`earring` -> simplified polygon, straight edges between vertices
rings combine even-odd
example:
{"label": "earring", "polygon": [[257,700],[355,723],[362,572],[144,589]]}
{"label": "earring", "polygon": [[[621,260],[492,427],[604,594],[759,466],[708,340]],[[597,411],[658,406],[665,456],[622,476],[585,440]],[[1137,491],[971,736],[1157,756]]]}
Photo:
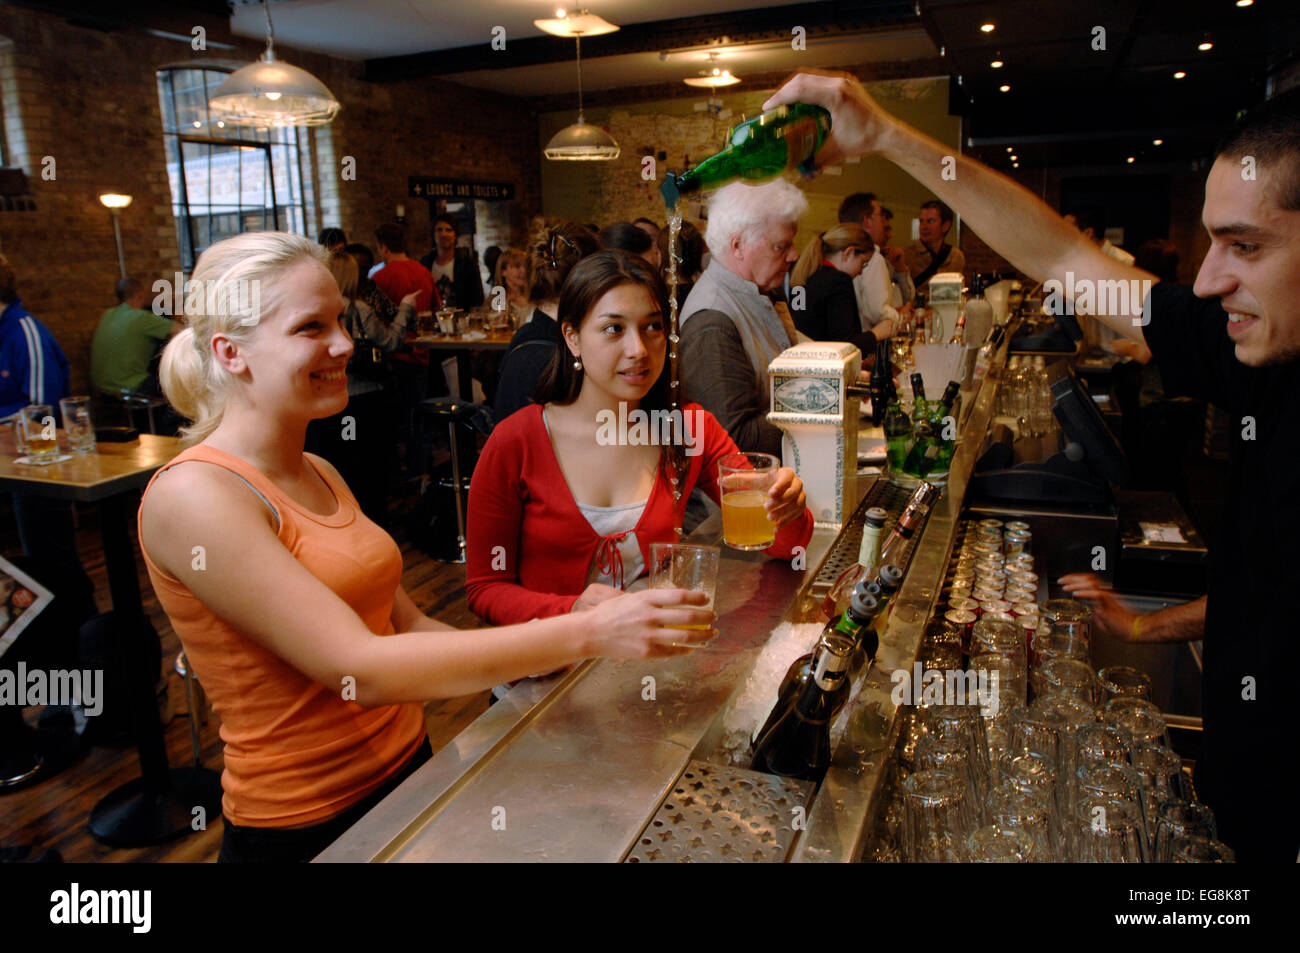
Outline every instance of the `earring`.
{"label": "earring", "polygon": [[575,371],[580,371],[584,368],[580,359],[575,359],[573,366]]}

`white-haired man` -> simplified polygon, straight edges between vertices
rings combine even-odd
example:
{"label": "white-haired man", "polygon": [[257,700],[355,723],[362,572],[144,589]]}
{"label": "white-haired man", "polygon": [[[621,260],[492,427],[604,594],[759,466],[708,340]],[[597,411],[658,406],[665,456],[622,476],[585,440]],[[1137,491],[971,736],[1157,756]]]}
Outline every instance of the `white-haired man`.
{"label": "white-haired man", "polygon": [[767,364],[795,341],[793,325],[781,316],[765,293],[780,288],[790,266],[798,257],[794,244],[797,220],[808,207],[803,193],[791,183],[779,179],[757,187],[735,182],[717,191],[709,202],[709,216],[705,239],[712,259],[683,304],[681,326],[681,376],[687,399],[699,403],[721,423],[741,450],[765,452],[780,456],[782,432],[768,421]]}

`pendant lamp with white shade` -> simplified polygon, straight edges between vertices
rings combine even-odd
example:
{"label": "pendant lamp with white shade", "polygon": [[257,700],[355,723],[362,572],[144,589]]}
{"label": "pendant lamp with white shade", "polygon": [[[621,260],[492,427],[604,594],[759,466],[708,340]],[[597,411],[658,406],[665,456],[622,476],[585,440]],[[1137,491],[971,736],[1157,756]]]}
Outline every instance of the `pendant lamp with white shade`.
{"label": "pendant lamp with white shade", "polygon": [[579,115],[577,122],[558,131],[549,141],[543,150],[547,159],[561,161],[606,161],[618,158],[621,150],[616,141],[601,128],[586,123],[582,108],[581,39],[583,35],[597,35],[617,31],[618,27],[584,10],[575,15],[566,16],[558,10],[556,19],[534,20],[537,27],[553,35],[574,37],[577,49]]}
{"label": "pendant lamp with white shade", "polygon": [[319,79],[306,71],[276,59],[273,47],[273,29],[267,0],[263,0],[267,23],[267,47],[259,60],[234,72],[223,81],[209,100],[209,109],[214,115],[237,124],[257,127],[316,126],[330,124],[342,106]]}

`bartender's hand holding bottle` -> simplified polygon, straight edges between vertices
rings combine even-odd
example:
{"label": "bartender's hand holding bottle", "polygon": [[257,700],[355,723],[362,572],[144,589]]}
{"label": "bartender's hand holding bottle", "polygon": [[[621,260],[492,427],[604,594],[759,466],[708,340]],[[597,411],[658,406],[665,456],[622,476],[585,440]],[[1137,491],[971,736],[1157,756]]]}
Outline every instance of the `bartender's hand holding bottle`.
{"label": "bartender's hand holding bottle", "polygon": [[1142,641],[1141,637],[1135,634],[1134,621],[1139,615],[1118,598],[1110,587],[1096,575],[1089,573],[1077,573],[1063,576],[1058,581],[1071,597],[1088,601],[1092,612],[1092,626],[1094,632],[1121,641]]}
{"label": "bartender's hand holding bottle", "polygon": [[[586,657],[600,657],[650,659],[684,654],[692,650],[671,645],[675,641],[682,642],[681,626],[712,626],[716,620],[713,610],[707,607],[709,599],[707,593],[680,589],[648,589],[606,600],[580,615],[588,630]],[[716,630],[710,629],[690,632],[691,643],[702,644],[716,635]]]}
{"label": "bartender's hand holding bottle", "polygon": [[782,467],[776,470],[773,484],[768,494],[770,498],[765,505],[769,519],[773,522],[778,530],[786,524],[800,517],[805,510],[806,495],[802,481],[791,468]]}
{"label": "bartender's hand holding bottle", "polygon": [[832,130],[814,159],[818,169],[835,164],[845,158],[863,155],[880,149],[882,140],[897,122],[876,103],[857,79],[845,73],[809,69],[790,76],[763,105],[764,111],[785,104],[800,102],[824,106],[832,115]]}

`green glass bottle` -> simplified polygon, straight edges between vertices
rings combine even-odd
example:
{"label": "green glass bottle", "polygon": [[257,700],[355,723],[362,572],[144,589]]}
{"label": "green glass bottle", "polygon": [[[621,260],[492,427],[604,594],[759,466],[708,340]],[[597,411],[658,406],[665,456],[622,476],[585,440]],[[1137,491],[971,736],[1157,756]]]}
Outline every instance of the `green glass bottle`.
{"label": "green glass bottle", "polygon": [[729,133],[727,146],[723,151],[703,160],[694,168],[682,173],[667,173],[661,191],[668,209],[674,209],[682,196],[703,190],[712,190],[737,179],[755,183],[770,179],[797,167],[805,172],[831,130],[831,115],[824,107],[801,103],[794,103],[778,107],[737,125]]}
{"label": "green glass bottle", "polygon": [[904,410],[896,395],[889,403],[883,426],[886,442],[887,459],[891,470],[901,473],[907,457],[912,436],[912,421]]}
{"label": "green glass bottle", "polygon": [[929,407],[926,416],[917,420],[914,426],[916,441],[908,455],[904,467],[905,472],[918,476],[925,476],[936,468],[945,443],[952,443],[943,439],[944,419],[950,412],[960,386],[960,382],[950,381],[939,402]]}

